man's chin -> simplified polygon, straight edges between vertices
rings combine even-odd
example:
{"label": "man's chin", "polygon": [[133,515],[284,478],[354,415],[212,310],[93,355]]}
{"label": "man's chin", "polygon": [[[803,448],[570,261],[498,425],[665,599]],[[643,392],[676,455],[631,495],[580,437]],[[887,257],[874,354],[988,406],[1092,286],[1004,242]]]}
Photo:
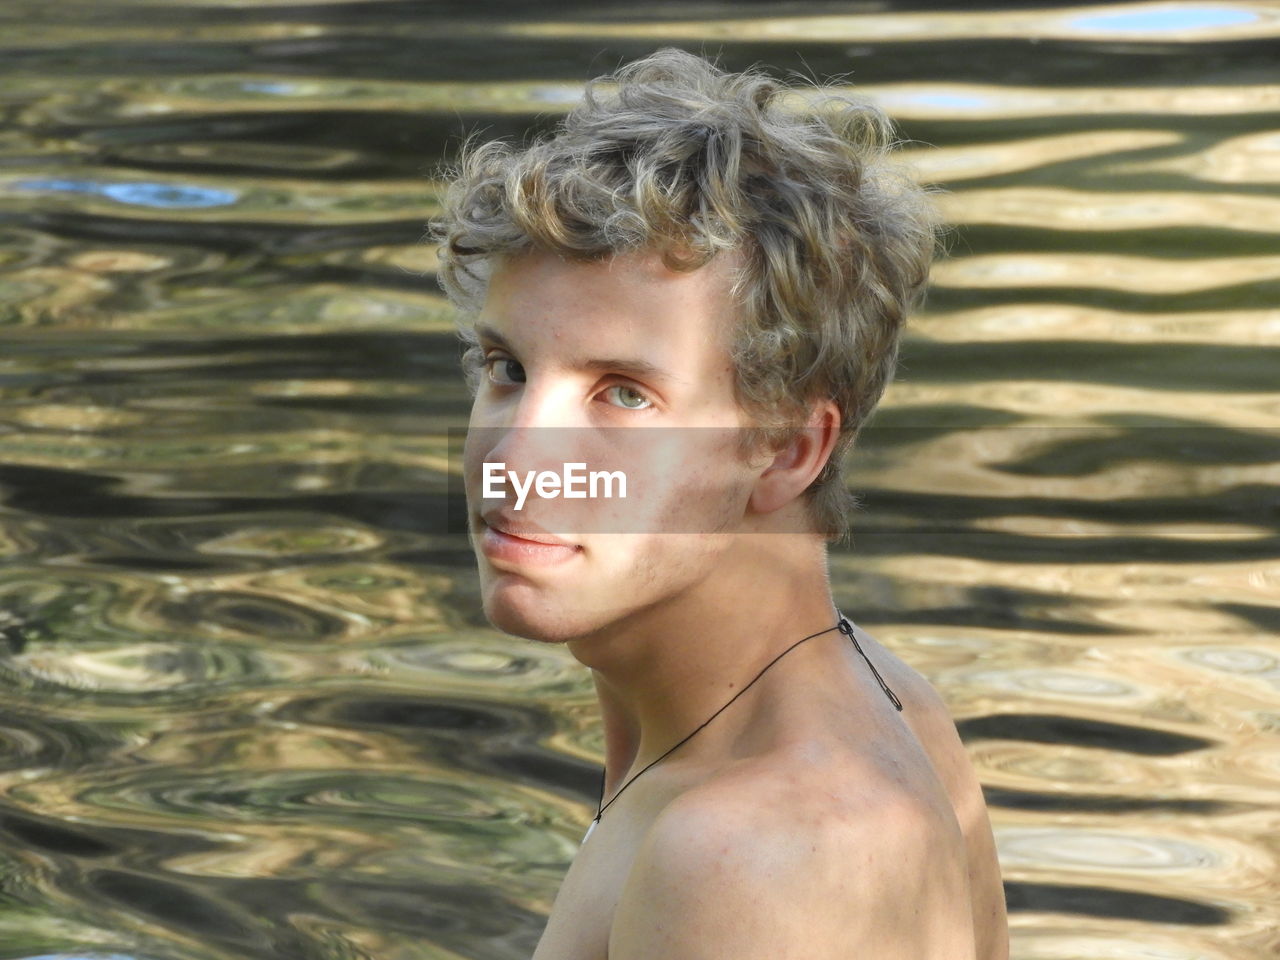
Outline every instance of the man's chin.
{"label": "man's chin", "polygon": [[486,618],[495,628],[507,634],[543,643],[564,643],[579,634],[571,620],[573,611],[560,608],[559,602],[528,583],[508,579],[507,583],[485,584],[483,592],[483,607]]}

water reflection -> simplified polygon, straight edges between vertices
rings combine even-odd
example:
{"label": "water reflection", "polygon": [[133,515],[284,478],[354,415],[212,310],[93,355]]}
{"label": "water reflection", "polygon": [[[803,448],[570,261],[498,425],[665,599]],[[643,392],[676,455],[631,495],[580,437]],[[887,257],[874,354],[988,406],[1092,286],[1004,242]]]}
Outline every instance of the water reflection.
{"label": "water reflection", "polygon": [[207,960],[254,957],[467,960],[528,958],[593,809],[603,748],[590,677],[564,650],[501,636],[483,621],[470,549],[446,531],[452,439],[469,406],[423,226],[437,205],[431,167],[470,128],[505,137],[548,126],[579,97],[582,79],[666,41],[723,50],[723,62],[844,77],[899,117],[918,176],[941,185],[958,238],[904,347],[903,368],[853,461],[864,508],[851,546],[831,557],[837,603],[933,681],[950,705],[987,792],[1001,853],[1016,959],[1260,960],[1280,953],[1276,848],[1280,770],[1276,358],[1280,157],[1273,45],[1280,19],[1271,3],[842,12],[821,5],[746,15],[741,4],[609,11],[512,5],[114,3],[76,10],[18,2],[6,7],[0,101],[0,697],[0,957],[69,960]]}
{"label": "water reflection", "polygon": [[142,182],[134,183],[105,183],[82,180],[54,179],[12,180],[8,185],[9,191],[39,193],[77,193],[104,196],[119,203],[151,207],[174,208],[200,208],[227,205],[235,202],[238,196],[230,191]]}

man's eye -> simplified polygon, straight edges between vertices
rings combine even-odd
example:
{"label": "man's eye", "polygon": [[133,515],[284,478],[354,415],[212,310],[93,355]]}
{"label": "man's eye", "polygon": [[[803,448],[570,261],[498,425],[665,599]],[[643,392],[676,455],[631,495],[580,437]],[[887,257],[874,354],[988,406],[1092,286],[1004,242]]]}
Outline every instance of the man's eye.
{"label": "man's eye", "polygon": [[[520,363],[510,358],[502,357],[485,358],[484,364],[488,369],[490,378],[500,383],[520,382],[524,382],[525,378],[524,369]],[[495,364],[508,364],[507,373],[512,376],[512,380],[496,380],[494,376]],[[518,373],[512,375],[512,370],[513,366]]]}
{"label": "man's eye", "polygon": [[[526,382],[526,374],[522,365],[517,361],[508,357],[494,356],[480,359],[478,364],[488,370],[489,379],[500,386]],[[653,406],[653,402],[642,393],[624,384],[615,384],[606,388],[606,393],[616,391],[618,400],[614,405],[630,410],[643,410]],[[506,379],[497,376],[495,372],[501,364],[506,364]]]}
{"label": "man's eye", "polygon": [[608,386],[607,391],[619,391],[618,396],[622,401],[619,405],[627,409],[640,410],[652,406],[652,402],[641,393],[623,384]]}

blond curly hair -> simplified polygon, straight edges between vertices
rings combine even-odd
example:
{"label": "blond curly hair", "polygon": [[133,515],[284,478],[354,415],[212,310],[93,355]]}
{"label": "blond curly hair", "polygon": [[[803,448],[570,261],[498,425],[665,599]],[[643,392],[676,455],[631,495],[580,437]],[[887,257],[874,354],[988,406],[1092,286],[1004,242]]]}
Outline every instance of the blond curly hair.
{"label": "blond curly hair", "polygon": [[[738,256],[729,291],[739,311],[732,349],[736,401],[755,426],[743,432],[743,454],[763,444],[774,450],[804,427],[814,403],[832,398],[841,412],[840,434],[827,463],[803,495],[813,527],[828,542],[846,539],[857,500],[843,477],[844,459],[894,374],[903,323],[923,301],[931,263],[945,230],[931,194],[892,153],[900,145],[889,117],[870,100],[814,84],[807,109],[787,109],[782,102],[795,88],[755,67],[731,74],[692,52],[668,46],[587,83],[582,100],[547,134],[523,147],[466,137],[456,162],[442,164],[442,212],[428,224],[428,238],[439,244],[438,282],[458,312],[459,332],[473,358],[479,350],[472,322],[483,305],[492,268],[500,257],[537,248],[585,263],[626,251],[656,249],[669,270],[695,270],[725,250]],[[476,364],[471,363],[468,381],[474,392]]]}

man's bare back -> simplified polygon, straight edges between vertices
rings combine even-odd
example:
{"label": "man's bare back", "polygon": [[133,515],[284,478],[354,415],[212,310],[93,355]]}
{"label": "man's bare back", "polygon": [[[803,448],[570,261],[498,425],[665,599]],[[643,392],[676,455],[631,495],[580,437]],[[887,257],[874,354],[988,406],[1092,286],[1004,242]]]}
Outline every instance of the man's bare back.
{"label": "man's bare back", "polygon": [[[895,958],[895,939],[902,941],[905,917],[891,908],[899,904],[915,918],[908,926],[919,938],[901,957],[913,960],[1008,960],[1008,937],[1004,895],[992,831],[980,786],[943,701],[921,675],[856,626],[858,643],[904,706],[900,713],[892,707],[851,645],[848,659],[866,681],[846,694],[847,711],[817,695],[787,717],[762,717],[759,728],[803,729],[802,712],[824,716],[827,734],[779,743],[765,733],[742,739],[732,757],[711,769],[675,754],[649,771],[611,807],[576,857],[560,889],[534,960],[603,960],[630,956],[626,945],[635,924],[658,910],[646,884],[632,875],[638,852],[653,849],[656,833],[676,837],[689,819],[745,805],[768,817],[783,816],[799,830],[818,820],[864,824],[857,830],[822,835],[847,837],[862,848],[840,849],[828,840],[825,861],[813,860],[815,872],[868,863],[866,844],[879,844],[896,869],[866,899],[880,904],[874,917],[866,904],[827,899],[823,908],[836,926],[813,934],[848,946],[855,936],[874,938],[878,957]],[[678,842],[661,847],[679,857]]]}

